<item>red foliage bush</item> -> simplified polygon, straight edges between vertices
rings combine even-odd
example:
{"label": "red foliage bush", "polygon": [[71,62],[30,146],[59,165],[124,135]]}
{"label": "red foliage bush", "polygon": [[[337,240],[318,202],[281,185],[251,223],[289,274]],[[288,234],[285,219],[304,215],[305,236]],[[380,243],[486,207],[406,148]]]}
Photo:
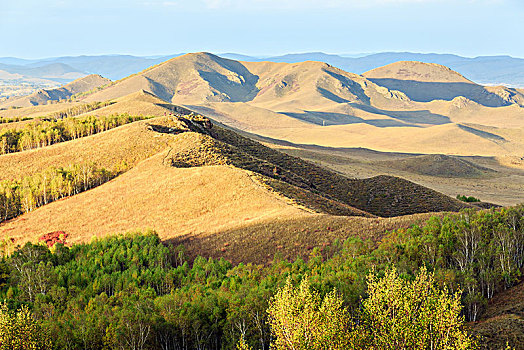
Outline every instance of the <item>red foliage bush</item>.
{"label": "red foliage bush", "polygon": [[39,238],[40,241],[44,241],[50,249],[53,246],[57,243],[67,244],[66,243],[66,239],[68,236],[67,232],[62,231],[56,231],[45,234]]}

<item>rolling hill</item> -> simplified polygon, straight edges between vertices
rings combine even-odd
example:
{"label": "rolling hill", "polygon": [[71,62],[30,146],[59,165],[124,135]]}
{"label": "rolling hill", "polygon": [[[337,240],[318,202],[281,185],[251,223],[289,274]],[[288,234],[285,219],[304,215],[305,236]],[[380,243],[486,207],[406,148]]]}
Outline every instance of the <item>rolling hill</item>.
{"label": "rolling hill", "polygon": [[350,56],[344,55],[328,54],[320,52],[309,52],[311,53],[288,54],[274,57],[258,58],[235,54],[221,54],[220,56],[237,60],[258,62],[264,61],[294,63],[312,60],[325,62],[344,70],[360,74],[379,67],[402,61],[419,61],[444,65],[469,78],[479,84],[524,87],[524,59],[507,56],[494,56],[464,57],[452,54],[438,54],[430,53],[426,54],[407,52],[385,52],[370,54],[358,54]]}
{"label": "rolling hill", "polygon": [[29,95],[14,99],[12,98],[3,103],[0,103],[0,108],[15,107],[26,107],[46,104],[50,101],[55,101],[66,100],[76,94],[86,92],[110,83],[111,81],[99,75],[88,75],[55,89],[43,89]]}
{"label": "rolling hill", "polygon": [[[47,231],[60,230],[68,232],[72,241],[87,241],[94,235],[104,235],[128,230],[153,228],[165,239],[179,239],[183,237],[245,229],[260,233],[264,222],[299,225],[302,219],[316,217],[327,226],[322,230],[331,232],[329,221],[331,216],[362,217],[360,224],[353,219],[347,221],[365,227],[370,225],[366,218],[387,217],[438,211],[455,211],[468,205],[429,189],[399,178],[384,176],[357,180],[348,178],[300,159],[286,155],[246,138],[231,130],[212,124],[208,119],[176,106],[166,105],[179,116],[166,116],[133,123],[91,136],[57,144],[39,149],[0,156],[0,179],[14,179],[38,173],[50,166],[57,167],[89,161],[108,168],[123,161],[132,168],[122,175],[89,191],[49,204],[0,225],[0,232],[21,242],[35,239]],[[125,97],[121,103],[131,100],[140,100],[144,103],[155,104],[159,99],[145,92]],[[399,220],[377,219],[381,227],[389,221],[389,227],[419,219],[407,217]],[[339,230],[340,236],[349,235],[347,230]],[[308,242],[320,239],[312,237]]]}
{"label": "rolling hill", "polygon": [[[471,82],[459,74],[443,66],[413,62],[403,62],[369,72],[363,76],[345,72],[322,62],[283,63],[261,62],[241,62],[225,59],[205,52],[177,57],[122,80],[86,97],[85,102],[115,99],[140,90],[148,91],[169,102],[185,106],[227,125],[263,136],[295,143],[307,143],[333,147],[362,147],[391,152],[441,153],[458,155],[517,156],[524,145],[522,139],[523,94],[518,90],[502,87],[484,87]],[[484,125],[491,127],[489,131],[484,130]]]}
{"label": "rolling hill", "polygon": [[407,95],[411,100],[421,102],[429,102],[435,100],[445,100],[450,101],[458,97],[462,97],[487,107],[500,107],[515,104],[524,107],[524,96],[520,90],[503,87],[484,87],[474,83],[451,69],[441,65],[409,61],[401,61],[383,67],[377,68],[363,74],[367,78],[379,85],[387,87],[388,89],[401,91]]}

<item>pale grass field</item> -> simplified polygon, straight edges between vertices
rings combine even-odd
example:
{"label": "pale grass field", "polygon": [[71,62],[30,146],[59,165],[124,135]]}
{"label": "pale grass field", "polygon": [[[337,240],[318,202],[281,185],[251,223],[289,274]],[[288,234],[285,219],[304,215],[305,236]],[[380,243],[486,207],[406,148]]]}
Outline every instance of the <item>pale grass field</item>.
{"label": "pale grass field", "polygon": [[278,197],[256,182],[245,171],[227,166],[216,166],[189,168],[175,168],[162,164],[168,152],[162,152],[138,164],[131,170],[106,184],[72,197],[52,203],[0,226],[0,235],[15,238],[17,243],[36,239],[45,233],[57,230],[62,230],[68,233],[70,242],[86,242],[95,236],[100,237],[110,234],[136,230],[155,229],[163,240],[187,234],[195,235],[210,234],[259,222],[263,220],[270,221],[286,218],[298,218],[314,215]]}

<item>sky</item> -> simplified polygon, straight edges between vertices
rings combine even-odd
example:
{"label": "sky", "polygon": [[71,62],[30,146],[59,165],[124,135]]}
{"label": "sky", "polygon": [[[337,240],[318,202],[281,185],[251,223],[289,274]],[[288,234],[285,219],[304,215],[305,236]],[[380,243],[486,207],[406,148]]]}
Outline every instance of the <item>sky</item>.
{"label": "sky", "polygon": [[483,55],[508,55],[524,58],[524,0],[84,0],[0,0],[0,57],[40,58],[71,55],[128,54],[146,56],[205,51],[217,53],[233,52],[256,56],[268,56],[304,52],[322,52],[338,54],[368,53],[390,51],[404,51],[430,53],[451,53],[471,57]]}

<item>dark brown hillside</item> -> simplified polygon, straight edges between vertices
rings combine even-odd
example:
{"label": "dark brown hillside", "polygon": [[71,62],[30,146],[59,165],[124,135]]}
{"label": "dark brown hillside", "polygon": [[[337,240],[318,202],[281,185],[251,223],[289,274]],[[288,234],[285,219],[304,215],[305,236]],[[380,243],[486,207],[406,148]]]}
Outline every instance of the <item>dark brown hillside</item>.
{"label": "dark brown hillside", "polygon": [[507,344],[513,349],[524,349],[524,282],[497,295],[491,300],[488,305],[481,321],[470,325],[474,332],[483,337],[482,349],[506,349]]}
{"label": "dark brown hillside", "polygon": [[426,155],[411,157],[405,159],[377,162],[377,164],[404,171],[426,175],[444,177],[480,177],[489,173],[494,173],[491,169],[479,166],[469,161],[451,156],[436,154],[438,155]]}

